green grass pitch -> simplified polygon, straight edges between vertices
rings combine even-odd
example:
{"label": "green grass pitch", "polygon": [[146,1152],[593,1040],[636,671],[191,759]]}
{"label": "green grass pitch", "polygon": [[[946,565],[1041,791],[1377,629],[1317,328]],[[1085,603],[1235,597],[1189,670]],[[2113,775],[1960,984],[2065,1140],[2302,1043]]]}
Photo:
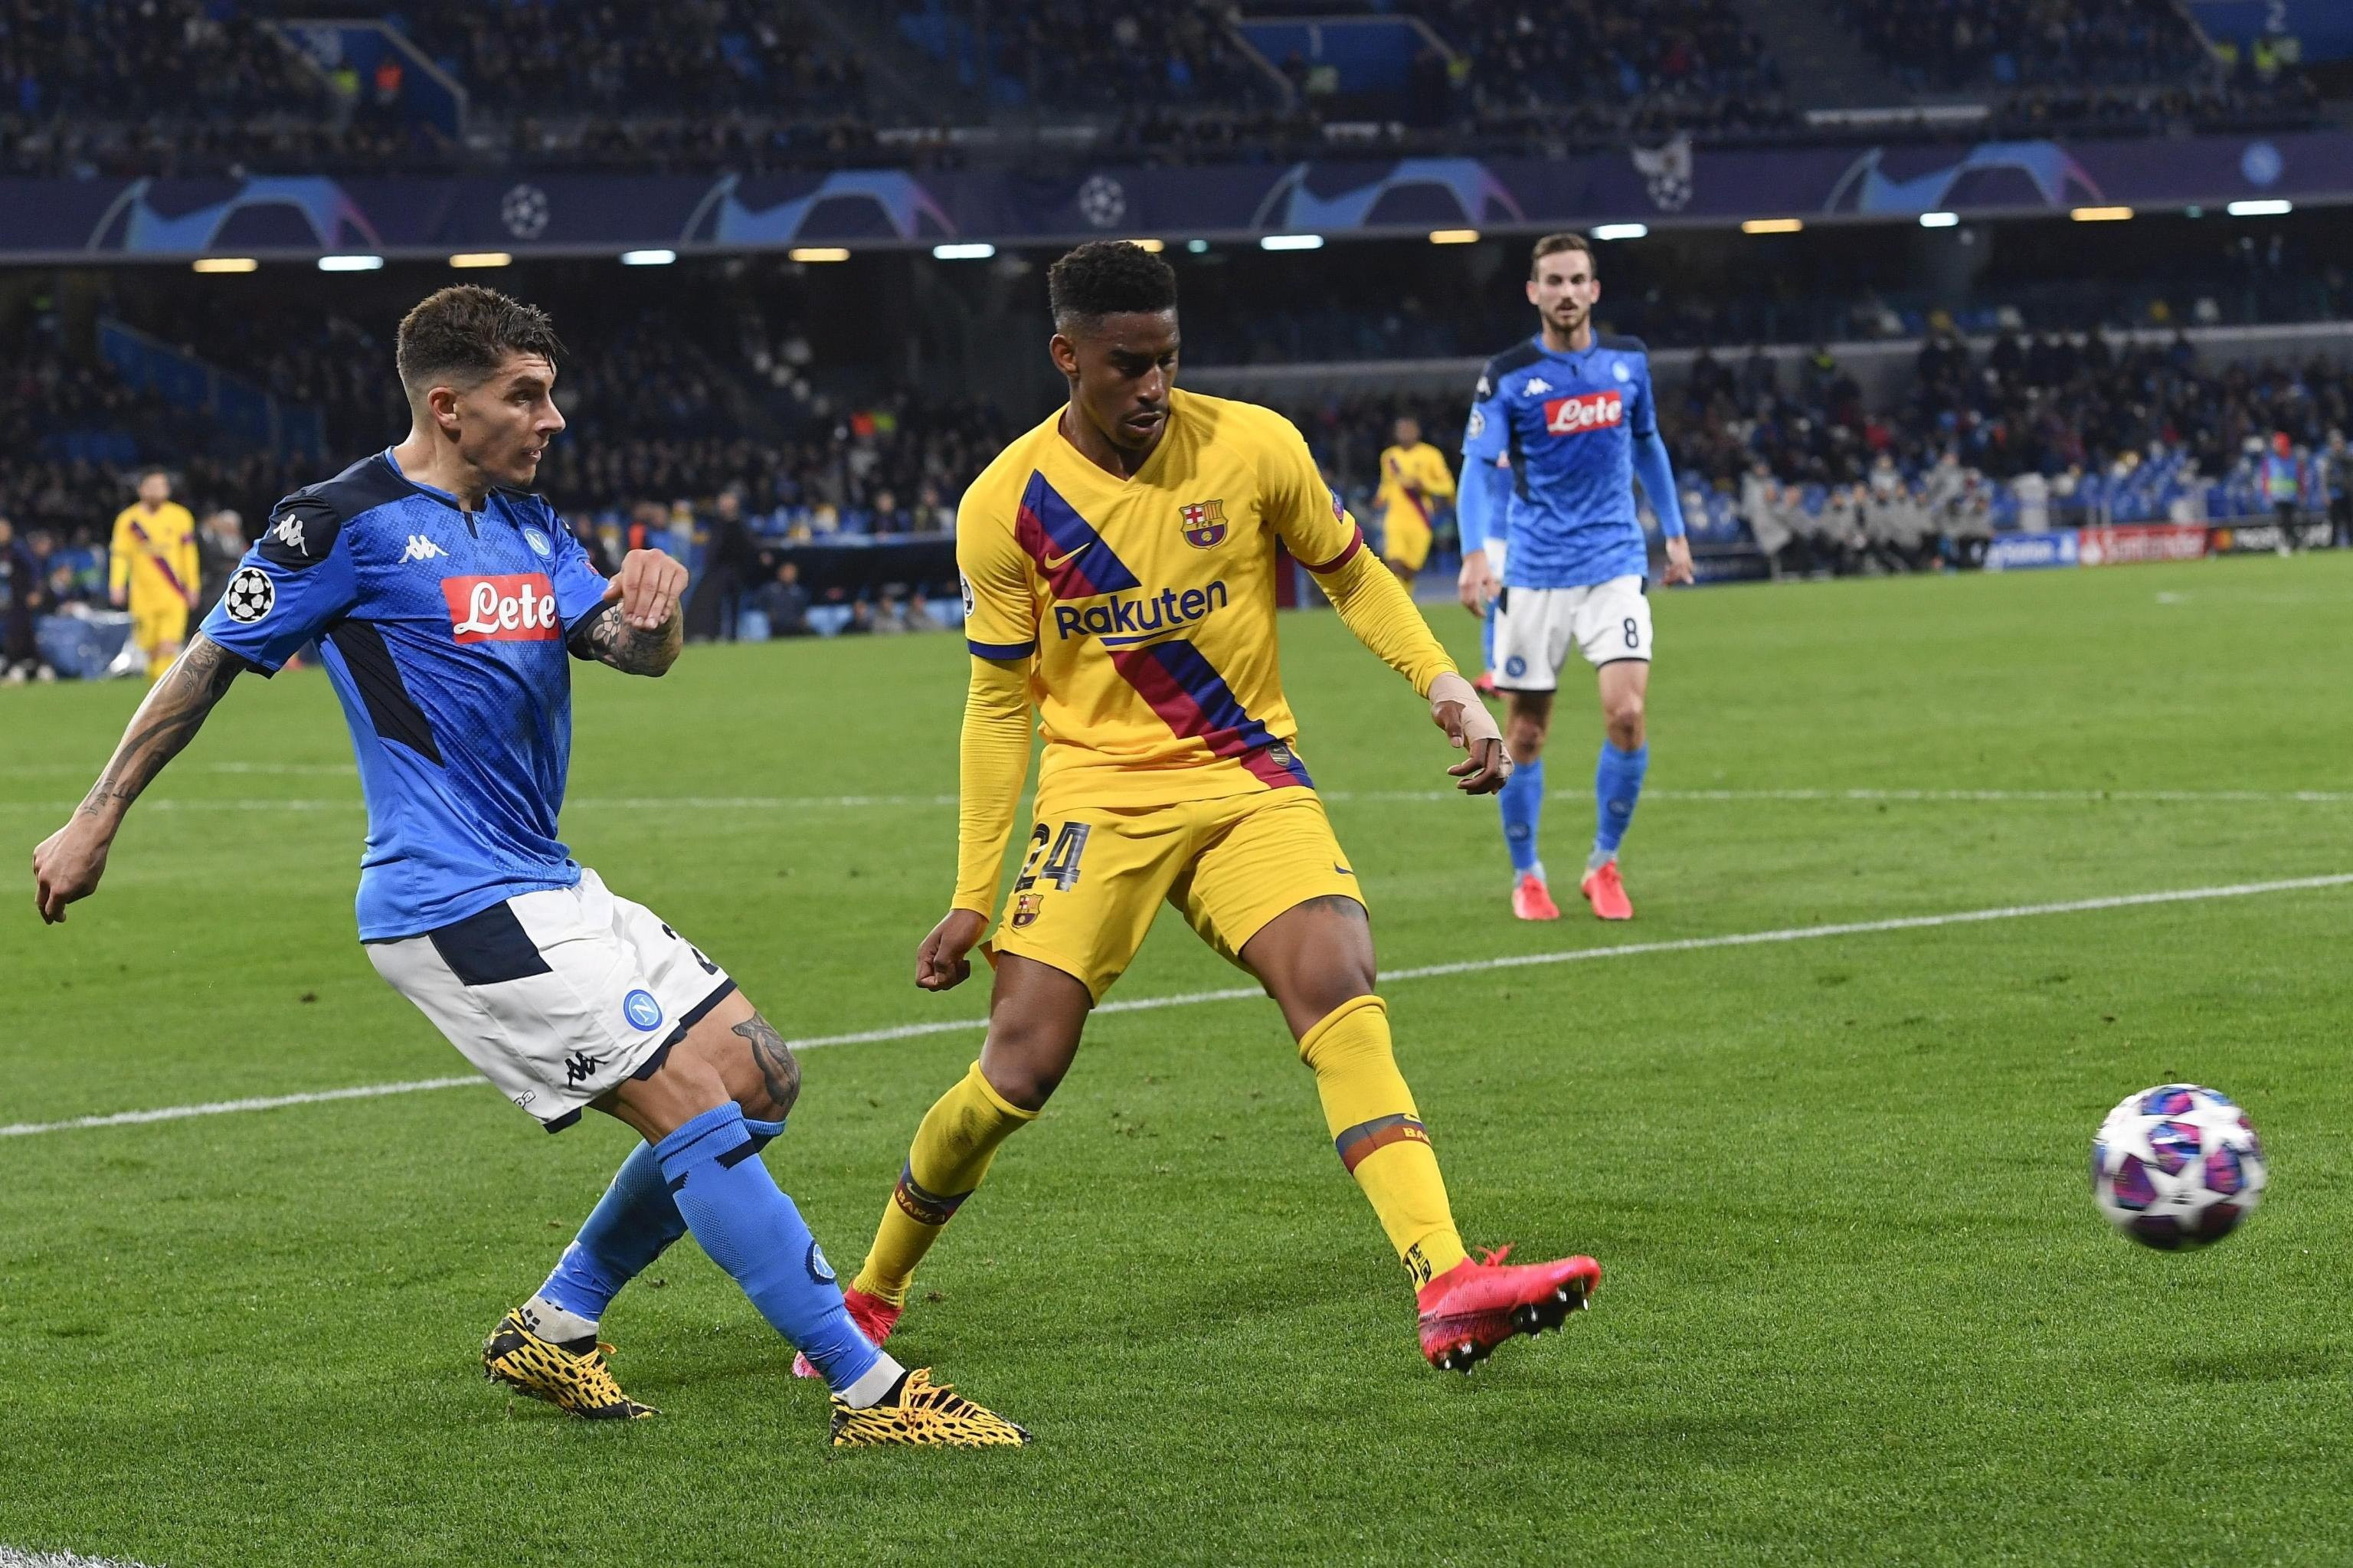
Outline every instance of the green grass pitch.
{"label": "green grass pitch", "polygon": [[[2344,1122],[2345,937],[2353,891],[2340,886],[1397,980],[1388,989],[1400,1047],[1471,1241],[1596,1254],[1609,1273],[1593,1311],[1461,1380],[1421,1365],[1403,1276],[1328,1147],[1312,1087],[1270,1002],[1242,1000],[1105,1015],[1041,1124],[1019,1135],[931,1259],[895,1349],[1032,1427],[1027,1452],[828,1454],[822,1398],[722,1274],[683,1243],[607,1318],[623,1384],[665,1414],[622,1430],[571,1422],[480,1381],[480,1340],[540,1278],[626,1149],[606,1119],[551,1139],[483,1087],[0,1139],[0,1543],[172,1564],[1194,1562],[1989,1563],[2342,1562],[2353,1531],[2345,1262],[2353,1194]],[[1366,887],[1388,969],[2353,872],[2345,625],[2353,556],[1661,595],[1650,789],[1625,854],[1635,924],[1512,922],[1493,805],[1430,797],[1450,756],[1409,694],[1324,612],[1285,619],[1285,664],[1309,761]],[[0,1124],[451,1075],[464,1064],[365,964],[351,928],[361,816],[340,714],[316,672],[243,682],[126,828],[102,893],[56,930],[37,925],[23,857],[80,794],[138,696],[129,685],[0,692],[0,815],[19,879],[0,916]],[[577,855],[720,958],[788,1037],[978,1017],[983,986],[933,999],[912,987],[912,952],[950,891],[962,646],[937,637],[696,650],[662,683],[583,673],[567,832]],[[2275,1160],[2272,1194],[2241,1236],[2195,1255],[2139,1251],[2098,1221],[2084,1189],[2089,1133],[2124,1093],[2178,1077],[2218,1084],[2247,1104]],[[861,1254],[917,1118],[976,1051],[969,1030],[808,1050],[801,1112],[767,1159],[846,1272]],[[1546,841],[1556,868],[1577,863],[1598,724],[1577,681],[1558,724]],[[1116,994],[1148,999],[1240,983],[1170,916]],[[1458,653],[1476,650],[1469,617],[1430,607]]]}

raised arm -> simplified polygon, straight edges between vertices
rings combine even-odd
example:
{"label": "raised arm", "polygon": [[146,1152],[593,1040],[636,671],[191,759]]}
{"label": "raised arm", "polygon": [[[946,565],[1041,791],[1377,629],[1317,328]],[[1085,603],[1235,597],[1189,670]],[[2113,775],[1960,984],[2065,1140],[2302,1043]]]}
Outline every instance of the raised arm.
{"label": "raised arm", "polygon": [[1477,795],[1500,790],[1513,768],[1494,720],[1432,634],[1425,619],[1398,579],[1368,550],[1354,545],[1341,562],[1316,571],[1317,579],[1351,632],[1367,648],[1401,674],[1430,703],[1432,719],[1467,757],[1449,768],[1461,790]]}
{"label": "raised arm", "polygon": [[66,906],[94,892],[104,872],[111,844],[129,807],[166,764],[188,744],[237,675],[248,667],[243,659],[199,633],[141,705],[103,770],[67,825],[43,842],[33,853],[37,906],[45,922],[57,923],[66,919]]}
{"label": "raised arm", "polygon": [[1490,793],[1501,789],[1512,769],[1498,727],[1466,680],[1459,674],[1404,588],[1366,547],[1362,531],[1323,479],[1303,440],[1289,422],[1271,414],[1270,453],[1262,497],[1267,517],[1295,556],[1313,573],[1353,634],[1430,700],[1431,718],[1467,756],[1449,769],[1466,793]]}
{"label": "raised arm", "polygon": [[566,643],[575,657],[602,662],[628,673],[659,677],[675,662],[683,646],[683,595],[689,574],[684,567],[659,550],[637,550],[626,556],[620,572],[606,585],[602,600],[574,625]]}

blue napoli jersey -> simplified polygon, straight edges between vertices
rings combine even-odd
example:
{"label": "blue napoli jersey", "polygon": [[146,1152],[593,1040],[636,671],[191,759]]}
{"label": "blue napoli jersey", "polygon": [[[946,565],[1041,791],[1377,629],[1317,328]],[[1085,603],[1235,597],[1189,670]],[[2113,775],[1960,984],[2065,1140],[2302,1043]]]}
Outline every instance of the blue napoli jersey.
{"label": "blue napoli jersey", "polygon": [[369,818],[356,907],[362,940],[408,938],[466,917],[520,892],[575,885],[581,871],[556,833],[568,768],[572,698],[565,636],[604,599],[607,582],[543,498],[498,490],[470,514],[449,493],[407,480],[387,450],[281,500],[200,630],[268,676],[314,639],[351,730]]}
{"label": "blue napoli jersey", "polygon": [[1476,387],[1464,440],[1465,466],[1490,466],[1508,455],[1513,473],[1512,493],[1503,527],[1506,540],[1504,586],[1539,588],[1583,587],[1648,572],[1648,554],[1632,493],[1634,440],[1656,433],[1656,413],[1646,346],[1637,337],[1596,335],[1592,347],[1581,354],[1550,352],[1537,336],[1490,360]]}

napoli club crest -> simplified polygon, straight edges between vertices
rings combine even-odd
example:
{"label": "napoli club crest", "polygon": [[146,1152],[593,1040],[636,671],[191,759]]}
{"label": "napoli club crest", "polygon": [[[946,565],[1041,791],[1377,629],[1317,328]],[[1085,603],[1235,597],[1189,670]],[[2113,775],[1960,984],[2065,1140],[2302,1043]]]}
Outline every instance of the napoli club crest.
{"label": "napoli club crest", "polygon": [[1228,526],[1223,516],[1222,499],[1179,506],[1181,525],[1187,543],[1198,548],[1208,549],[1221,543],[1228,535]]}

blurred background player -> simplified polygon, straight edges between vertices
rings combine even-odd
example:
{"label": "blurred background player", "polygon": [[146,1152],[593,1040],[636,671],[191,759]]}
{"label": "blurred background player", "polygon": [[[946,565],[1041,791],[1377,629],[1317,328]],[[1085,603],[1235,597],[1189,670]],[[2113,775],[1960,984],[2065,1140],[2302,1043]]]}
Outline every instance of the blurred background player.
{"label": "blurred background player", "polygon": [[980,1060],[924,1117],[848,1304],[878,1341],[899,1319],[915,1267],[1014,1133],[1035,1119],[1073,1063],[1089,1014],[1131,963],[1164,901],[1274,999],[1314,1080],[1337,1154],[1374,1210],[1416,1290],[1421,1351],[1434,1367],[1465,1372],[1510,1337],[1558,1327],[1600,1277],[1589,1256],[1518,1266],[1466,1255],[1430,1141],[1395,1058],[1364,898],[1298,753],[1276,657],[1274,540],[1314,572],[1352,634],[1409,682],[1466,758],[1450,769],[1464,792],[1491,793],[1508,771],[1496,726],[1326,483],[1297,428],[1270,409],[1173,389],[1179,344],[1176,274],[1160,258],[1124,241],[1076,248],[1049,272],[1052,361],[1068,383],[1069,402],[1003,451],[965,493],[956,532],[972,657],[962,739],[958,877],[952,907],[919,948],[916,983],[936,992],[962,983],[988,924],[1041,710],[1048,737],[1028,854],[990,949],[995,989]]}
{"label": "blurred background player", "polygon": [[122,510],[114,521],[110,555],[110,600],[116,608],[129,608],[132,620],[132,641],[146,657],[148,679],[157,681],[181,652],[190,612],[196,603],[200,567],[194,518],[186,507],[172,500],[170,476],[162,469],[149,469],[139,479],[137,502]]}
{"label": "blurred background player", "polygon": [[[1545,788],[1542,758],[1560,671],[1573,648],[1595,667],[1606,729],[1595,779],[1597,826],[1580,888],[1599,918],[1631,918],[1616,861],[1648,768],[1644,709],[1653,637],[1647,591],[1648,554],[1632,489],[1638,479],[1664,534],[1669,585],[1694,580],[1670,461],[1659,432],[1647,351],[1639,338],[1597,335],[1590,316],[1601,291],[1590,245],[1582,235],[1561,232],[1536,241],[1525,296],[1539,313],[1540,333],[1490,361],[1477,385],[1465,432],[1463,492],[1457,514],[1465,553],[1460,585],[1464,602],[1475,610],[1497,604],[1493,675],[1507,702],[1506,740],[1516,767],[1499,800],[1514,874],[1513,910],[1520,919],[1557,919],[1536,842]],[[1500,581],[1483,548],[1496,535],[1509,540]]]}
{"label": "blurred background player", "polygon": [[1456,492],[1452,474],[1438,448],[1423,440],[1419,421],[1409,416],[1398,418],[1393,429],[1394,443],[1380,453],[1381,483],[1375,502],[1381,518],[1384,559],[1409,592],[1431,548],[1433,516],[1437,504],[1452,499]]}

